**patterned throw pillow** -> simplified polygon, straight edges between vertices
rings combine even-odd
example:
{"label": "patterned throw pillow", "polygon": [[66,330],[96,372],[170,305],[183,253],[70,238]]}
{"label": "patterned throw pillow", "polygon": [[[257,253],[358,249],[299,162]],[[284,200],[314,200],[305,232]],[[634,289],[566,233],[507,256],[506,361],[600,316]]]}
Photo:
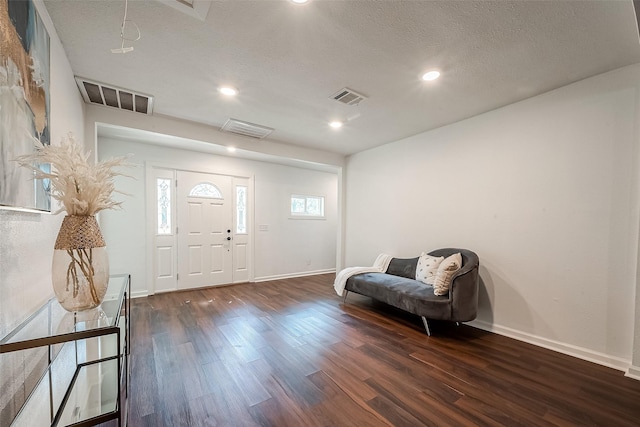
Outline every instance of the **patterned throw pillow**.
{"label": "patterned throw pillow", "polygon": [[434,284],[434,294],[440,296],[446,295],[448,293],[451,286],[453,275],[461,268],[462,262],[461,253],[456,253],[444,259],[440,264],[436,273]]}
{"label": "patterned throw pillow", "polygon": [[429,285],[433,285],[439,265],[444,259],[444,257],[437,257],[431,256],[423,252],[420,256],[417,264],[416,273],[416,279],[424,283]]}

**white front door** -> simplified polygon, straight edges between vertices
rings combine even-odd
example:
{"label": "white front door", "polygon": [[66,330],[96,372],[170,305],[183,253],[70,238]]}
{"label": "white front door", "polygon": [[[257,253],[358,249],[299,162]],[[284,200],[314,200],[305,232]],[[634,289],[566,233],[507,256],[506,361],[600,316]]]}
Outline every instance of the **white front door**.
{"label": "white front door", "polygon": [[233,279],[232,223],[233,209],[232,178],[228,176],[180,171],[177,173],[178,233],[178,289],[184,289],[232,283]]}

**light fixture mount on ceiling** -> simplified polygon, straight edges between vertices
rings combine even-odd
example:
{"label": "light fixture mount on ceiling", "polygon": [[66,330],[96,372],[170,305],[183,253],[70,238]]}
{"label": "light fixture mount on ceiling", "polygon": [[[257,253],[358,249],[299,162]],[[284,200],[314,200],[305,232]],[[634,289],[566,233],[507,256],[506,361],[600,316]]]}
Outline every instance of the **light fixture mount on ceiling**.
{"label": "light fixture mount on ceiling", "polygon": [[[125,47],[125,41],[133,42],[138,41],[141,37],[141,33],[139,28],[136,23],[132,21],[127,19],[128,5],[128,0],[125,0],[125,6],[123,20],[122,20],[120,36],[121,40],[121,45],[119,48],[115,48],[111,49],[111,53],[118,54],[123,54],[128,53],[134,50],[134,46],[129,46]],[[134,38],[129,38],[125,36],[125,32],[127,23],[133,25],[137,34]]]}
{"label": "light fixture mount on ceiling", "polygon": [[350,105],[357,105],[363,100],[367,99],[367,96],[361,94],[355,91],[345,87],[345,88],[341,89],[332,95],[331,94],[330,98],[343,104]]}

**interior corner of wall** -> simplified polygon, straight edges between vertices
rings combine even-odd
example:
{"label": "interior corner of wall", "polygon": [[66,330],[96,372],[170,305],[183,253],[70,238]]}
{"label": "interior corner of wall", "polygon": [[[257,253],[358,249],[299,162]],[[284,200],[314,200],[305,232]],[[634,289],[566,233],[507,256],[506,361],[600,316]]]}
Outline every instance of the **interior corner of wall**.
{"label": "interior corner of wall", "polygon": [[635,366],[631,365],[627,370],[625,374],[625,376],[640,381],[640,367]]}

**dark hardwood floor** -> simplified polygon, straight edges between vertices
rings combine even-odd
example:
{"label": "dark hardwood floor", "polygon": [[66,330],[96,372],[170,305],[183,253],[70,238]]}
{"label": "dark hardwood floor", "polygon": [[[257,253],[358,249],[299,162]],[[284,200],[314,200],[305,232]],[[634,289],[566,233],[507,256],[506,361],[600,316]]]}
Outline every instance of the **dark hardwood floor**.
{"label": "dark hardwood floor", "polygon": [[129,426],[466,426],[484,425],[501,426],[640,426],[640,382],[624,377],[621,372],[467,326],[433,323],[431,338],[425,335],[420,319],[350,292],[346,305],[332,290],[333,274],[157,295],[132,301],[132,381],[129,411]]}

